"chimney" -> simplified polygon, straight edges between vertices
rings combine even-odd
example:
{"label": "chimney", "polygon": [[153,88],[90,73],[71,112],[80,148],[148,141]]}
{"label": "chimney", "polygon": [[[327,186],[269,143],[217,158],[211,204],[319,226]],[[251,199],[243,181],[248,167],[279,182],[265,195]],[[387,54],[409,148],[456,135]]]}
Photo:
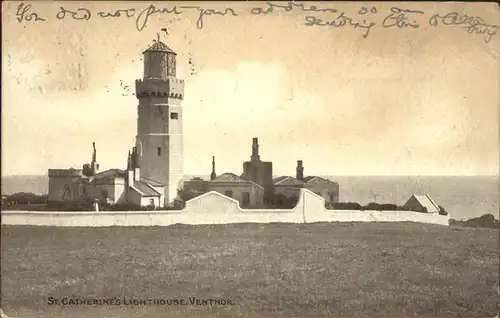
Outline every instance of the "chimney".
{"label": "chimney", "polygon": [[93,142],[93,151],[91,165],[92,174],[94,175],[98,173],[99,167],[96,160],[96,149],[95,142]]}
{"label": "chimney", "polygon": [[93,151],[92,162],[95,162],[96,160],[96,149],[95,142],[93,142]]}
{"label": "chimney", "polygon": [[215,165],[215,158],[213,155],[212,160],[212,170],[210,178],[210,180],[214,180],[216,178]]}
{"label": "chimney", "polygon": [[134,181],[140,181],[140,168],[138,167],[137,166],[134,170]]}
{"label": "chimney", "polygon": [[135,170],[133,171],[134,177],[134,181],[140,181],[140,169],[138,161],[137,147],[133,147],[132,158],[132,168]]}
{"label": "chimney", "polygon": [[134,174],[133,170],[128,170],[127,173],[127,180],[128,186],[132,186],[133,184],[134,178]]}
{"label": "chimney", "polygon": [[253,138],[252,151],[251,161],[259,161],[260,159],[259,151],[258,138]]}
{"label": "chimney", "polygon": [[296,175],[296,179],[303,181],[304,177],[303,170],[304,172],[303,161],[301,160],[297,160]]}
{"label": "chimney", "polygon": [[131,170],[132,168],[132,161],[131,154],[130,150],[129,150],[127,158],[127,171]]}
{"label": "chimney", "polygon": [[129,186],[133,185],[134,177],[134,173],[132,165],[132,155],[130,151],[128,152],[127,167],[127,180],[128,186]]}

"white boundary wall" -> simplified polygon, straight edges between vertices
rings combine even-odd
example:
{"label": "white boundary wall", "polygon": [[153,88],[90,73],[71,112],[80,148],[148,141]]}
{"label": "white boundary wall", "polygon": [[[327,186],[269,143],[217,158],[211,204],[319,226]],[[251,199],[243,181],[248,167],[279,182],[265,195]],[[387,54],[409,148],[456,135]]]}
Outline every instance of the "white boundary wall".
{"label": "white boundary wall", "polygon": [[297,205],[292,209],[287,210],[279,209],[259,209],[249,210],[240,208],[238,201],[214,191],[209,192],[186,202],[186,206],[183,210],[169,211],[78,212],[1,211],[2,224],[11,225],[25,225],[75,227],[142,226],[166,226],[174,224],[220,224],[243,223],[268,223],[272,222],[291,223],[342,222],[411,222],[429,223],[448,226],[449,216],[406,211],[373,211],[329,210],[325,208],[323,198],[306,189],[302,189]]}

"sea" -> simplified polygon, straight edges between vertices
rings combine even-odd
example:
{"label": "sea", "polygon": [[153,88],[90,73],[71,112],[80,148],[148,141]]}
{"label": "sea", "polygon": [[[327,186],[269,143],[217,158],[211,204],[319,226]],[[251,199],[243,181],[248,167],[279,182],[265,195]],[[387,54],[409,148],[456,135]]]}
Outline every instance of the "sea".
{"label": "sea", "polygon": [[[414,194],[429,194],[436,203],[444,207],[448,212],[451,218],[458,220],[463,220],[481,216],[485,214],[492,214],[499,220],[500,206],[500,185],[498,176],[365,176],[322,176],[339,183],[340,193],[340,202],[356,202],[364,205],[372,202],[402,205]],[[46,194],[48,190],[48,177],[44,175],[18,175],[14,176],[1,176],[1,191],[2,195],[10,194],[18,192],[29,192],[37,194]],[[186,175],[185,180],[195,177],[208,178],[204,175]]]}

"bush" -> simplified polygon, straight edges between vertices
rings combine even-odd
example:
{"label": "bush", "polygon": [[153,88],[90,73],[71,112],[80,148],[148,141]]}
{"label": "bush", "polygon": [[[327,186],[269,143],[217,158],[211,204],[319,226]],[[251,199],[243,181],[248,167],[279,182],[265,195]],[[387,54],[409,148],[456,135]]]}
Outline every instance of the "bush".
{"label": "bush", "polygon": [[49,211],[68,211],[72,212],[77,211],[91,211],[93,210],[93,206],[92,202],[84,201],[86,202],[51,202],[46,205],[46,210]]}
{"label": "bush", "polygon": [[265,209],[266,208],[275,209],[293,209],[297,204],[299,197],[294,195],[287,196],[287,195],[280,193],[275,193],[275,194],[269,197],[264,204]]}
{"label": "bush", "polygon": [[407,210],[404,207],[393,204],[384,204],[374,203],[370,203],[363,208],[366,210],[386,211],[398,211]]}
{"label": "bush", "polygon": [[103,204],[100,208],[100,210],[107,211],[138,211],[142,210],[142,207],[132,204]]}
{"label": "bush", "polygon": [[363,206],[358,203],[350,202],[337,202],[339,203],[335,203],[332,205],[332,209],[341,210],[362,210],[364,209]]}
{"label": "bush", "polygon": [[453,220],[452,218],[448,224],[453,225],[466,227],[487,228],[500,229],[500,222],[491,214],[486,214],[479,217],[470,219],[465,221]]}
{"label": "bush", "polygon": [[187,189],[178,189],[177,192],[178,195],[174,202],[173,206],[158,208],[158,210],[180,210],[184,209],[186,205],[186,201],[188,201],[201,195],[205,193],[205,192],[195,190]]}
{"label": "bush", "polygon": [[485,214],[478,218],[474,218],[466,221],[467,224],[479,227],[490,228],[494,228],[498,227],[498,222],[492,214]]}
{"label": "bush", "polygon": [[393,204],[383,204],[372,202],[364,206],[358,203],[352,202],[341,202],[327,205],[327,208],[331,209],[340,210],[353,210],[366,211],[364,210],[373,211],[404,211],[408,210],[404,207]]}
{"label": "bush", "polygon": [[[372,202],[364,206],[358,203],[352,202],[338,202],[340,203],[329,204],[325,204],[328,209],[343,210],[358,210],[362,211],[366,210],[371,211],[409,211],[409,209],[404,206],[399,206],[394,204],[386,203],[378,203]],[[448,214],[442,206],[439,206],[440,210],[439,214],[444,215]],[[427,208],[423,206],[421,212],[426,213],[428,212]]]}
{"label": "bush", "polygon": [[181,202],[185,202],[190,200],[203,194],[204,192],[194,190],[186,189],[179,189],[177,190],[178,196],[178,200],[175,200]]}
{"label": "bush", "polygon": [[6,204],[45,204],[47,201],[47,195],[37,195],[33,193],[32,193],[18,192],[20,193],[15,193],[11,195],[8,195],[4,200]]}

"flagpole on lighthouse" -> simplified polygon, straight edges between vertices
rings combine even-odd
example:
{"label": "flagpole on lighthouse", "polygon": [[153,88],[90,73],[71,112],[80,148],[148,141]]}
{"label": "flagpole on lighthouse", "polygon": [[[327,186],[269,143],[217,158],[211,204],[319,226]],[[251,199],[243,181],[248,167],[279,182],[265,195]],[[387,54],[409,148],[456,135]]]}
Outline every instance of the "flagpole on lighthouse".
{"label": "flagpole on lighthouse", "polygon": [[165,36],[167,36],[169,34],[167,28],[162,28],[161,31],[165,32]]}

